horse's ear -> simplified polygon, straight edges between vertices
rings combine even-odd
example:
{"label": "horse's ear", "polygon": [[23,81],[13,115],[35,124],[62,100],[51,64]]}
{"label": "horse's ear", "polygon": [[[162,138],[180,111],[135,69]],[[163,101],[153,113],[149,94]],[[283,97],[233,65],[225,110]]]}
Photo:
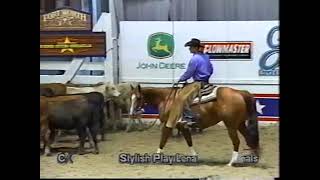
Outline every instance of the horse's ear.
{"label": "horse's ear", "polygon": [[131,90],[132,90],[136,89],[131,85],[133,84],[130,84]]}
{"label": "horse's ear", "polygon": [[141,92],[141,88],[140,84],[138,84],[138,88],[139,92]]}

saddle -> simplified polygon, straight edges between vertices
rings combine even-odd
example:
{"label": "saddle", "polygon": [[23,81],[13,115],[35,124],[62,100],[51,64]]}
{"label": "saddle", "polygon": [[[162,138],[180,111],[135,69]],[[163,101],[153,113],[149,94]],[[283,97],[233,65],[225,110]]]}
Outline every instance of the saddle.
{"label": "saddle", "polygon": [[[202,97],[201,98],[200,104],[201,103],[205,103],[210,101],[216,98],[216,92],[218,88],[219,87],[212,85],[214,84],[206,84],[200,91]],[[200,103],[199,102],[199,97],[198,97],[196,98],[195,98],[192,104],[192,105]]]}

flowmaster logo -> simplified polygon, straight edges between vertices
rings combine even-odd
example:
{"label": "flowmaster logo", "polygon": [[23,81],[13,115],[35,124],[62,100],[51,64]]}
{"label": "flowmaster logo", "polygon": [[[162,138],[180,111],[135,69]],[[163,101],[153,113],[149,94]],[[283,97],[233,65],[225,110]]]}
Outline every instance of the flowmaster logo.
{"label": "flowmaster logo", "polygon": [[243,41],[237,42],[239,41],[224,41],[220,42],[214,41],[202,41],[201,44],[204,45],[204,53],[208,54],[210,59],[215,60],[233,60],[231,59],[240,60],[251,60],[252,50],[252,42],[250,41]]}
{"label": "flowmaster logo", "polygon": [[260,76],[279,76],[279,26],[274,26],[270,31],[267,36],[267,43],[270,49],[270,50],[267,51],[261,56],[259,64],[260,68],[259,73]]}

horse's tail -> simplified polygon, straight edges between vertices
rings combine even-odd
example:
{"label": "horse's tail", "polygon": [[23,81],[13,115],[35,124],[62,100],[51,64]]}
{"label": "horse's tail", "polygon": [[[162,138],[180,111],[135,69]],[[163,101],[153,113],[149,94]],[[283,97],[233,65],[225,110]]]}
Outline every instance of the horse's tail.
{"label": "horse's tail", "polygon": [[247,91],[241,91],[244,93],[243,96],[244,99],[246,103],[248,116],[247,130],[248,134],[247,143],[249,147],[256,151],[257,155],[259,155],[260,148],[259,143],[259,130],[257,116],[256,105],[255,100],[252,94],[251,94]]}

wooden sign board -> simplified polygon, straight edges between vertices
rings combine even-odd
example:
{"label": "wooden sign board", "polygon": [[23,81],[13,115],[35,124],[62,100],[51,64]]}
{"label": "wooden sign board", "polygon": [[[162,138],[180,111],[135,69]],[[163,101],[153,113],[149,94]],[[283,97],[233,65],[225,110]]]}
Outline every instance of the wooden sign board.
{"label": "wooden sign board", "polygon": [[92,29],[92,18],[90,14],[85,12],[80,11],[69,8],[66,8],[62,9],[58,9],[52,12],[40,15],[40,31],[91,31]]}
{"label": "wooden sign board", "polygon": [[47,57],[64,57],[68,56],[77,57],[106,57],[106,36],[104,32],[89,32],[85,33],[78,34],[70,33],[62,33],[56,34],[40,33],[40,56]]}

